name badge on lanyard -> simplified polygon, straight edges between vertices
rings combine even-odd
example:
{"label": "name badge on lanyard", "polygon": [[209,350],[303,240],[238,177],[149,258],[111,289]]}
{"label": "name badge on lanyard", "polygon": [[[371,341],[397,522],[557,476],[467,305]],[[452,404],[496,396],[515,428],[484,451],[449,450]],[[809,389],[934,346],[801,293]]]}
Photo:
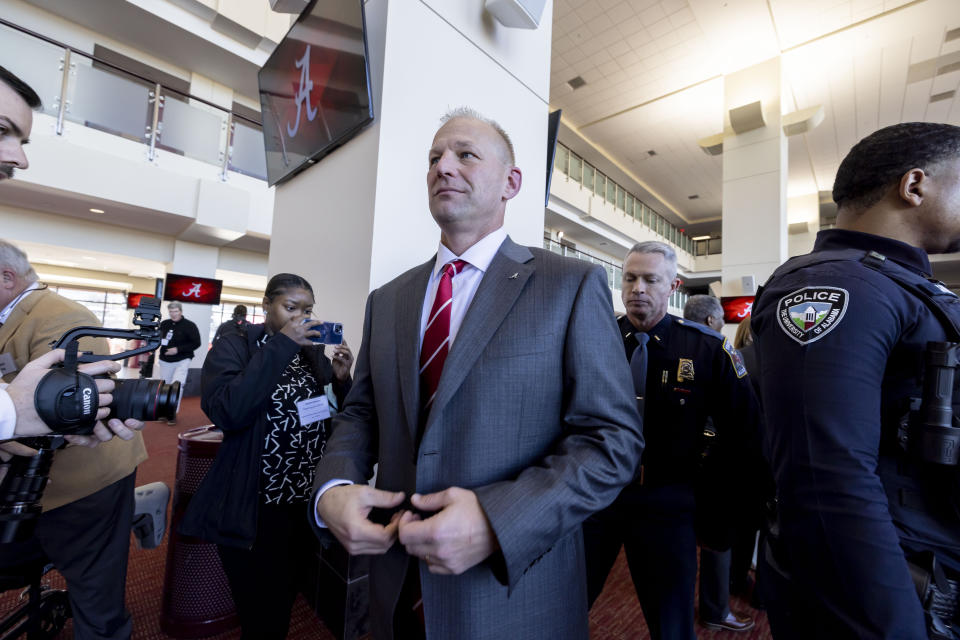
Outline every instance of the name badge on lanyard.
{"label": "name badge on lanyard", "polygon": [[325,395],[322,395],[298,402],[297,407],[301,426],[308,425],[329,418],[331,414],[330,410],[329,401]]}

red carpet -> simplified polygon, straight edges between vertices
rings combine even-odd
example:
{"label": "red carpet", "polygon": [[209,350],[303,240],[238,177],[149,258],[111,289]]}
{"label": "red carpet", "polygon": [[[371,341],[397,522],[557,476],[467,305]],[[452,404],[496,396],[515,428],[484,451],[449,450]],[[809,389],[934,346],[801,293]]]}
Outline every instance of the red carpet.
{"label": "red carpet", "polygon": [[[138,550],[131,539],[130,564],[126,589],[127,604],[134,621],[133,639],[166,640],[170,638],[160,630],[159,622],[166,557],[166,539],[159,549]],[[601,640],[642,640],[649,637],[622,552],[601,595],[590,614],[590,638]],[[173,427],[158,423],[149,423],[143,432],[150,458],[138,468],[137,486],[156,481],[163,481],[173,490],[177,451],[177,434],[184,430],[210,423],[199,407],[199,398],[186,398],[182,403],[177,425]],[[334,640],[335,636],[326,628],[300,595],[294,607],[289,638],[300,640]],[[745,603],[739,600],[732,603],[734,609],[754,616],[759,624],[747,633],[716,632],[697,627],[698,639],[756,640],[771,638],[765,614],[753,610]],[[0,611],[9,611],[14,605],[19,592],[9,592],[0,596]],[[66,588],[62,577],[55,571],[45,576],[45,582],[56,588]],[[219,640],[240,638],[239,630],[211,637]],[[70,621],[58,637],[64,639],[72,638],[72,628]]]}

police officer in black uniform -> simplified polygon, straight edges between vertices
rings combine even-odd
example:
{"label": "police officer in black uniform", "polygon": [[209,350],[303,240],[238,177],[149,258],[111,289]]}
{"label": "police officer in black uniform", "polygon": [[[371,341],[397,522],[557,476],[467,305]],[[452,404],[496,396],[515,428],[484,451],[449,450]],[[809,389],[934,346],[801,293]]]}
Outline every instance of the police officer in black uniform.
{"label": "police officer in black uniform", "polygon": [[[756,404],[739,354],[720,334],[708,328],[667,314],[668,299],[679,285],[675,251],[667,245],[659,242],[642,242],[633,246],[624,260],[622,294],[627,313],[619,322],[628,360],[642,341],[647,342],[646,382],[636,390],[644,405],[644,434],[647,442],[638,475],[609,508],[587,520],[584,525],[589,604],[597,598],[622,544],[626,551],[631,575],[653,639],[694,640],[694,590],[696,573],[695,488],[703,447],[704,427],[711,416],[719,442],[726,440],[729,450],[735,450],[756,419]],[[729,510],[717,509],[718,518],[733,514],[736,496],[728,494]]]}
{"label": "police officer in black uniform", "polygon": [[[775,638],[959,638],[956,611],[956,581],[960,567],[960,469],[957,465],[959,432],[949,406],[958,400],[957,387],[933,376],[949,369],[925,366],[925,353],[950,352],[942,342],[960,342],[960,300],[932,278],[928,254],[955,250],[960,244],[960,128],[944,124],[904,123],[881,129],[855,145],[839,167],[832,195],[838,206],[837,228],[819,232],[813,253],[785,262],[763,288],[754,307],[753,322],[761,369],[760,381],[766,419],[764,445],[776,480],[777,522],[761,556],[773,581],[768,613]],[[941,395],[947,410],[937,416],[932,399]]]}

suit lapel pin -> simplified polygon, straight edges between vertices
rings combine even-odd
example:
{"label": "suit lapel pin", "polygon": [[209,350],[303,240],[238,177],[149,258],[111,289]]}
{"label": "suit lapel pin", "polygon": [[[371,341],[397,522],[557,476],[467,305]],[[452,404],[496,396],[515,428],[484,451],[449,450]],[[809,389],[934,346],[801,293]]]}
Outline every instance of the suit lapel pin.
{"label": "suit lapel pin", "polygon": [[516,272],[515,273],[508,277],[508,279],[517,279],[520,273]]}

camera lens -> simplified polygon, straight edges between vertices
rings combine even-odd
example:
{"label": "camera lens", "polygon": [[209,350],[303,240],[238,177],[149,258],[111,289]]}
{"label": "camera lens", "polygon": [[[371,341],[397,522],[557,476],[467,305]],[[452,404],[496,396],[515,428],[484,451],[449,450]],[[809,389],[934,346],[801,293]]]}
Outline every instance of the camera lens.
{"label": "camera lens", "polygon": [[116,380],[111,407],[110,418],[116,417],[122,420],[131,418],[143,421],[152,421],[162,419],[175,419],[180,391],[180,382],[167,384],[160,380],[140,379],[132,380]]}
{"label": "camera lens", "polygon": [[54,451],[39,444],[39,440],[23,439],[20,442],[37,448],[38,452],[36,456],[14,456],[0,486],[0,544],[8,544],[14,542],[22,542],[32,537],[37,519],[41,512],[40,500],[48,480],[49,471],[54,457]]}

